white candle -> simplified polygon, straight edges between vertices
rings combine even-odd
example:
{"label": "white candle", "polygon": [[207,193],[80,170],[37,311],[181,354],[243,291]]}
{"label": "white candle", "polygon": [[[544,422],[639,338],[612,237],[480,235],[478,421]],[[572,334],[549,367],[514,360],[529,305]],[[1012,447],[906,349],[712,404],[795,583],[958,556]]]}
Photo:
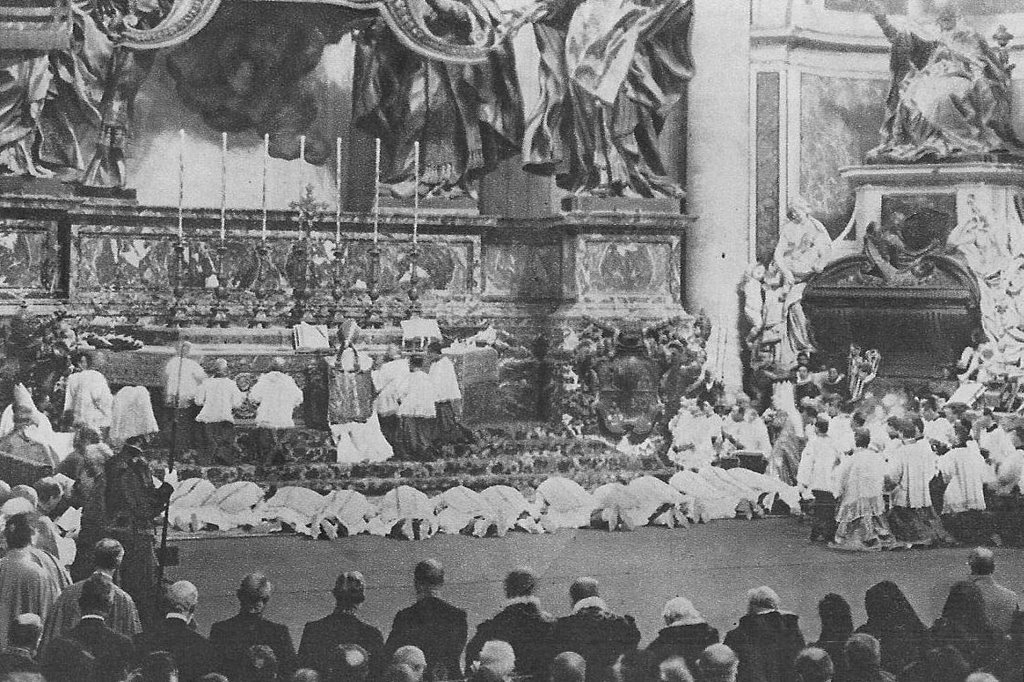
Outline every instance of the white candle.
{"label": "white candle", "polygon": [[264,147],[262,177],[262,224],[261,237],[263,241],[266,241],[267,235],[267,223],[268,219],[267,208],[267,175],[269,155],[269,133],[265,133],[264,138]]}
{"label": "white candle", "polygon": [[337,201],[336,214],[336,229],[335,240],[336,246],[340,245],[341,237],[341,215],[342,193],[341,174],[342,152],[342,141],[340,137],[336,137],[336,197]]}
{"label": "white candle", "polygon": [[379,242],[379,216],[380,202],[379,191],[381,168],[381,140],[379,137],[375,139],[375,175],[374,192],[373,215],[373,239],[375,247]]}
{"label": "white candle", "polygon": [[[300,163],[299,172],[299,183],[300,187],[299,196],[300,203],[304,198],[305,162],[306,136],[302,135],[300,138],[300,152],[299,159]],[[297,239],[302,239],[304,231],[304,227],[300,221],[299,228],[296,234]]]}
{"label": "white candle", "polygon": [[227,180],[227,148],[228,136],[227,132],[222,132],[221,139],[221,203],[220,226],[220,240],[223,242],[226,236],[226,202]]}
{"label": "white candle", "polygon": [[183,210],[184,188],[184,173],[185,169],[184,162],[185,130],[180,128],[179,133],[179,185],[178,208],[178,224],[177,229],[179,241],[183,238]]}
{"label": "white candle", "polygon": [[419,198],[420,156],[420,148],[419,141],[414,141],[414,203],[413,226],[413,244],[418,243],[418,220]]}

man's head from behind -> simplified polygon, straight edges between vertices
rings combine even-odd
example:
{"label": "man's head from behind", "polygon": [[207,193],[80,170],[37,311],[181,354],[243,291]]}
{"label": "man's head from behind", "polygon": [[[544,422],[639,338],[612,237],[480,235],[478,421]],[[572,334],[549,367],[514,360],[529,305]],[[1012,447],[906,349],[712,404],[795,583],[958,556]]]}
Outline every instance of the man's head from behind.
{"label": "man's head from behind", "polygon": [[580,577],[573,582],[569,589],[570,600],[573,605],[584,599],[599,596],[599,584],[594,578],[588,577]]}
{"label": "man's head from behind", "polygon": [[14,618],[9,631],[9,640],[10,646],[25,649],[33,652],[37,649],[43,630],[43,624],[39,615],[32,613],[23,613]]}
{"label": "man's head from behind", "polygon": [[982,547],[977,547],[969,553],[968,564],[972,575],[990,575],[994,573],[995,569],[995,560],[993,552],[990,549]]}
{"label": "man's head from behind", "polygon": [[554,658],[550,668],[550,682],[584,682],[586,675],[586,662],[584,658],[575,652],[563,652]]}
{"label": "man's head from behind", "polygon": [[417,593],[421,595],[434,593],[444,585],[445,575],[443,565],[437,559],[429,559],[418,562],[414,570],[414,586]]}
{"label": "man's head from behind", "polygon": [[35,536],[35,531],[33,523],[33,515],[29,513],[19,513],[8,518],[4,530],[4,534],[7,545],[9,549],[23,549],[31,545]]}
{"label": "man's head from behind", "polygon": [[794,662],[794,674],[797,682],[831,682],[834,675],[834,665],[828,653],[822,649],[813,647],[802,650],[797,656]]}
{"label": "man's head from behind", "polygon": [[182,580],[174,583],[167,588],[165,595],[166,604],[169,613],[178,614],[185,617],[190,622],[198,605],[199,594],[195,585],[190,582]]}
{"label": "man's head from behind", "polygon": [[420,648],[411,645],[407,645],[398,648],[392,656],[392,665],[407,667],[415,676],[416,682],[422,679],[427,665],[424,653]]}
{"label": "man's head from behind", "polygon": [[328,663],[329,669],[325,678],[325,682],[364,682],[369,674],[370,657],[367,651],[359,645],[353,644],[341,644],[331,650]]}
{"label": "man's head from behind", "polygon": [[504,581],[504,588],[506,597],[510,599],[528,597],[532,596],[535,592],[537,581],[536,576],[530,569],[524,568],[517,568],[508,573]]}
{"label": "man's head from behind", "polygon": [[349,571],[338,576],[333,591],[337,608],[344,610],[353,609],[365,602],[365,581],[363,575],[357,571]]}
{"label": "man's head from behind", "polygon": [[673,656],[661,662],[658,666],[658,682],[694,682],[694,679],[686,663],[686,660],[681,656]]}
{"label": "man's head from behind", "polygon": [[478,669],[490,671],[499,679],[509,679],[514,674],[515,664],[515,656],[513,648],[509,643],[499,640],[491,640],[484,643],[478,657]]}
{"label": "man's head from behind", "polygon": [[104,572],[112,573],[120,568],[124,555],[124,548],[121,543],[116,540],[109,538],[104,538],[96,543],[93,549],[93,558],[95,568]]}
{"label": "man's head from behind", "polygon": [[698,671],[702,682],[735,682],[738,668],[738,658],[731,648],[723,644],[714,644],[704,649],[697,661]]}
{"label": "man's head from behind", "polygon": [[271,597],[272,589],[272,584],[264,574],[257,572],[246,575],[243,579],[236,593],[240,606],[240,612],[244,614],[257,615],[262,614]]}
{"label": "man's head from behind", "polygon": [[272,648],[266,645],[253,645],[246,650],[243,662],[243,673],[241,678],[249,682],[276,682],[278,678],[278,663],[277,658]]}
{"label": "man's head from behind", "polygon": [[113,585],[106,577],[94,574],[84,582],[78,601],[80,612],[84,615],[96,615],[106,618],[113,606]]}

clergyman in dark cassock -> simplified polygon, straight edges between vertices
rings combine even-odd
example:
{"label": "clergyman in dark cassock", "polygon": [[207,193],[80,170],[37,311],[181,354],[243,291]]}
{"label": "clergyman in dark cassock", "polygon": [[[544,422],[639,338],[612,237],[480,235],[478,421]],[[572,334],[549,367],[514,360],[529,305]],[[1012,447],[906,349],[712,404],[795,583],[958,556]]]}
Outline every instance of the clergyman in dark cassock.
{"label": "clergyman in dark cassock", "polygon": [[417,596],[416,603],[396,613],[385,647],[385,656],[389,657],[401,647],[409,645],[419,648],[425,655],[427,667],[424,679],[428,682],[462,679],[460,658],[467,639],[468,631],[466,611],[441,599],[436,595],[444,583],[444,570],[439,561],[425,560],[416,565],[414,572],[414,586]]}

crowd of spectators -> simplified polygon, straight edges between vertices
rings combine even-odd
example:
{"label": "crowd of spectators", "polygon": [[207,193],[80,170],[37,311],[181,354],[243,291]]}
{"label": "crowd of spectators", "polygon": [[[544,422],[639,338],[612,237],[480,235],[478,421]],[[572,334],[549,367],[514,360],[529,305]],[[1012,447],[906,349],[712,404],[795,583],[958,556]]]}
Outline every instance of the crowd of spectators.
{"label": "crowd of spectators", "polygon": [[132,598],[115,584],[124,549],[116,540],[103,539],[94,547],[95,573],[47,597],[47,571],[16,553],[35,532],[27,519],[16,515],[4,530],[11,550],[0,562],[0,595],[19,594],[20,610],[11,615],[0,653],[0,682],[439,682],[463,680],[488,682],[982,682],[1019,680],[1024,674],[1024,622],[1016,593],[996,582],[993,551],[980,547],[969,554],[970,575],[951,587],[940,617],[928,628],[895,582],[883,581],[868,589],[863,599],[868,620],[855,629],[849,601],[837,593],[826,594],[817,605],[821,628],[817,639],[802,631],[798,615],[784,610],[776,591],[763,585],[746,594],[746,613],[722,636],[691,600],[677,595],[663,609],[664,626],[645,647],[633,617],[611,611],[595,579],[581,576],[569,586],[571,613],[558,618],[545,611],[537,597],[538,577],[528,569],[513,569],[504,579],[505,604],[471,634],[466,611],[441,598],[446,573],[438,560],[423,560],[414,567],[415,602],[395,615],[388,637],[359,616],[366,597],[366,579],[356,570],[339,574],[333,589],[335,608],[323,618],[306,624],[296,649],[287,626],[270,620],[263,614],[274,593],[271,581],[261,573],[246,574],[237,591],[239,614],[214,624],[207,638],[194,623],[201,596],[195,584],[182,580],[164,586],[161,617],[142,627]]}

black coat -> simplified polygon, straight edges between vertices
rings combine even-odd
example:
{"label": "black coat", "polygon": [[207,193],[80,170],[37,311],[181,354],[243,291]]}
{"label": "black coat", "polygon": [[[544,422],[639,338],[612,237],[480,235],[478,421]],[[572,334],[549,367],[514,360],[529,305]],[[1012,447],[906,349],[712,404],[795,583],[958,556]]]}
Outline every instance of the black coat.
{"label": "black coat", "polygon": [[10,673],[19,672],[41,672],[41,668],[38,662],[32,657],[21,650],[9,649],[0,653],[0,678]]}
{"label": "black coat", "polygon": [[428,663],[425,678],[428,682],[440,680],[458,679],[462,677],[460,658],[467,640],[468,628],[466,611],[434,596],[428,596],[396,614],[385,648],[385,656],[389,657],[401,646],[412,645],[422,650]]}
{"label": "black coat", "polygon": [[720,641],[718,630],[705,623],[698,624],[669,626],[660,630],[657,637],[648,645],[647,650],[652,656],[652,665],[658,665],[666,659],[676,656],[683,656],[691,670],[695,670],[694,666],[705,648]]}
{"label": "black coat", "polygon": [[83,652],[93,658],[91,678],[97,682],[115,681],[122,680],[132,663],[134,648],[131,640],[109,628],[103,620],[85,619],[51,643],[44,652],[42,669],[49,682],[77,682],[90,676],[82,672]]}
{"label": "black coat", "polygon": [[151,652],[166,651],[172,656],[178,668],[181,682],[192,682],[209,673],[217,670],[218,657],[215,649],[208,640],[189,626],[185,621],[175,618],[167,618],[135,637],[136,654],[139,661]]}
{"label": "black coat", "polygon": [[636,649],[641,636],[632,617],[617,615],[596,606],[581,609],[575,613],[558,619],[552,632],[552,650],[555,655],[569,651],[575,652],[586,660],[586,682],[597,682],[609,679],[611,669],[620,655]]}
{"label": "black coat", "polygon": [[381,653],[384,642],[382,634],[377,628],[361,621],[355,614],[337,611],[322,619],[307,623],[303,631],[298,652],[299,666],[309,668],[326,673],[332,650],[340,644],[356,644],[365,649],[370,656],[371,668],[378,669],[382,668]]}
{"label": "black coat", "polygon": [[805,643],[796,615],[772,611],[758,615],[749,614],[742,617],[737,627],[727,634],[724,641],[737,655],[739,662],[737,682],[790,682],[793,678],[793,661]]}
{"label": "black coat", "polygon": [[270,621],[259,615],[241,614],[213,624],[210,634],[210,642],[216,650],[220,659],[219,670],[231,680],[240,679],[248,649],[256,645],[268,645],[273,651],[278,663],[279,674],[284,678],[296,670],[296,656],[290,633],[287,626]]}
{"label": "black coat", "polygon": [[510,604],[491,619],[480,624],[474,636],[466,647],[466,660],[467,666],[476,660],[485,642],[492,640],[505,641],[511,645],[515,654],[515,668],[518,676],[530,676],[536,679],[546,679],[547,671],[554,654],[551,649],[551,635],[555,622],[555,618],[542,610],[535,601]]}

